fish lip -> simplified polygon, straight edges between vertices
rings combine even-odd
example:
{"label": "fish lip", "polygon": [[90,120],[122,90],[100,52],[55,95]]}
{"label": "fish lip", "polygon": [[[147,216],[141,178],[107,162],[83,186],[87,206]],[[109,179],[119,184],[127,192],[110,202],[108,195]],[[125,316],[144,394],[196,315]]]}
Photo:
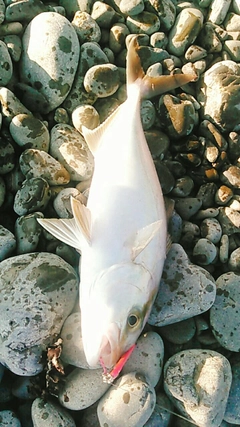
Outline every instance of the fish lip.
{"label": "fish lip", "polygon": [[121,355],[121,351],[119,343],[120,341],[120,329],[117,323],[111,323],[108,327],[103,336],[102,339],[100,347],[99,355],[99,359],[100,363],[104,365],[107,369],[111,369],[116,363]]}

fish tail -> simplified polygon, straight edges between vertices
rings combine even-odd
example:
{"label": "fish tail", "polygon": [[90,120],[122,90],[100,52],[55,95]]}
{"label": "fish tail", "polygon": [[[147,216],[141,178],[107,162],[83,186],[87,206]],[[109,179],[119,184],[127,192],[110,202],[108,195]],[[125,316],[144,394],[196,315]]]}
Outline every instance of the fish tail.
{"label": "fish tail", "polygon": [[197,74],[180,74],[164,75],[156,77],[151,77],[146,74],[145,73],[142,67],[140,57],[138,53],[139,48],[138,37],[134,36],[130,41],[127,54],[127,85],[128,89],[132,84],[137,84],[139,88],[141,98],[150,98],[163,93],[184,85],[188,83],[197,79]]}

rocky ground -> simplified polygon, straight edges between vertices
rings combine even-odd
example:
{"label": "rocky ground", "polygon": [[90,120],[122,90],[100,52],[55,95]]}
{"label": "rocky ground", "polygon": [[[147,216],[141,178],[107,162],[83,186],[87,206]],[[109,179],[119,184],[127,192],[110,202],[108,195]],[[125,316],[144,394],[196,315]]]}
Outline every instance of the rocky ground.
{"label": "rocky ground", "polygon": [[[240,425],[240,247],[240,0],[109,0],[105,3],[91,0],[62,0],[50,2],[37,0],[0,0],[0,293],[0,425],[15,427],[123,427],[187,427],[193,425],[201,427],[224,427]],[[74,250],[43,231],[36,219],[46,217],[71,218],[70,196],[86,202],[95,162],[81,133],[82,126],[94,128],[126,99],[125,72],[126,47],[132,34],[139,34],[140,54],[144,71],[153,76],[174,73],[196,73],[197,81],[153,99],[143,101],[141,111],[142,123],[166,200],[172,244],[166,260],[159,291],[147,326],[120,377],[111,385],[102,382],[102,369],[88,370],[81,342],[80,315],[78,305],[78,255]]]}

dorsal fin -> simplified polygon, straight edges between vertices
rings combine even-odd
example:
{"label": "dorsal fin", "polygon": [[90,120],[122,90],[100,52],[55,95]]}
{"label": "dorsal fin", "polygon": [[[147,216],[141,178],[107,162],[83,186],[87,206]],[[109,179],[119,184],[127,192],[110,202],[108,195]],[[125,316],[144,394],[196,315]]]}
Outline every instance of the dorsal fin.
{"label": "dorsal fin", "polygon": [[90,245],[91,243],[91,213],[89,209],[79,201],[76,199],[72,197],[71,200],[71,205],[76,225],[81,235],[81,233],[82,233],[84,237]]}
{"label": "dorsal fin", "polygon": [[118,107],[105,121],[96,128],[92,130],[87,128],[83,126],[82,129],[82,133],[88,145],[88,146],[92,153],[94,155],[97,151],[101,143],[102,137],[103,135],[106,131],[110,124],[113,120],[117,112],[120,107]]}

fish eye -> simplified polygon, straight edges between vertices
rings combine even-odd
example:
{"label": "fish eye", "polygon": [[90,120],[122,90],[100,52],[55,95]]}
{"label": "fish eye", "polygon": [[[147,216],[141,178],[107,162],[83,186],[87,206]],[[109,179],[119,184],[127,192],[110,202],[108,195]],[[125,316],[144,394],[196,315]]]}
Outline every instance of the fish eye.
{"label": "fish eye", "polygon": [[128,320],[128,325],[131,327],[135,327],[139,321],[139,316],[138,316],[135,314],[130,314],[128,317],[127,322]]}

